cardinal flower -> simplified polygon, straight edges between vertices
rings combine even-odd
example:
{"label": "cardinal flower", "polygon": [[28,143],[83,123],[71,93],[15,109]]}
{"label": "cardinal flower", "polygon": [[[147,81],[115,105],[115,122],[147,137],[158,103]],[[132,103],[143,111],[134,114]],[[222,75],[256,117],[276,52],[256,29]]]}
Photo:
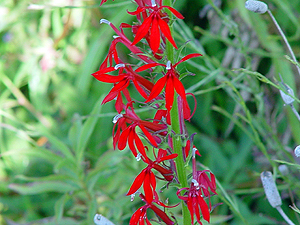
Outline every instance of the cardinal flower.
{"label": "cardinal flower", "polygon": [[[200,210],[204,219],[208,222],[210,221],[210,214],[211,204],[209,208],[206,202],[205,203],[204,197],[210,197],[210,193],[209,190],[215,194],[216,186],[215,178],[213,174],[208,170],[200,171],[196,171],[196,161],[195,156],[197,149],[193,147],[193,178],[191,182],[190,188],[182,188],[177,191],[178,198],[185,201],[191,216],[192,222],[191,224],[194,224],[194,214],[196,215],[196,219],[198,223],[202,225],[201,220]],[[206,172],[210,172],[210,180],[206,173]],[[183,195],[179,194],[183,191],[185,191]]]}
{"label": "cardinal flower", "polygon": [[167,206],[161,202],[156,199],[149,201],[147,201],[147,200],[143,194],[139,194],[140,197],[146,204],[138,209],[133,215],[130,220],[129,225],[145,225],[145,220],[147,225],[152,225],[147,217],[147,209],[151,209],[166,225],[171,225],[175,224],[175,222],[171,220],[167,214],[156,206],[156,205],[153,204],[155,203],[161,206],[169,208],[177,206],[178,205],[172,206]]}
{"label": "cardinal flower", "polygon": [[[120,93],[122,91],[126,98],[128,102],[131,101],[127,88],[131,81],[137,90],[145,99],[148,97],[148,93],[153,89],[154,84],[148,80],[144,78],[135,72],[130,66],[123,64],[118,64],[113,67],[108,67],[100,70],[92,74],[97,80],[108,83],[113,83],[114,87],[110,91],[101,104],[104,104],[116,98],[117,96],[117,100],[115,105],[118,112],[120,113],[123,107],[123,102]],[[120,69],[119,74],[116,76],[106,74],[113,71]]]}
{"label": "cardinal flower", "polygon": [[160,46],[161,32],[165,36],[174,47],[177,48],[176,44],[172,36],[168,23],[162,18],[167,18],[168,14],[161,11],[165,8],[170,10],[177,18],[181,19],[185,18],[178,11],[173,8],[169,6],[162,6],[158,7],[155,1],[152,0],[152,6],[139,7],[136,11],[128,13],[134,15],[138,15],[141,13],[144,15],[148,15],[144,13],[147,9],[149,15],[146,17],[136,33],[136,35],[132,44],[134,45],[137,43],[149,33],[150,39],[150,47],[155,54]]}
{"label": "cardinal flower", "polygon": [[127,142],[130,149],[136,158],[138,156],[137,149],[145,159],[149,159],[146,155],[145,149],[143,144],[139,136],[136,132],[136,127],[139,127],[145,136],[149,143],[155,147],[158,147],[158,142],[154,135],[152,135],[149,131],[153,132],[153,133],[161,131],[167,128],[167,126],[163,124],[159,124],[148,121],[141,120],[130,107],[133,108],[132,103],[128,103],[125,109],[125,114],[119,114],[115,116],[113,121],[115,124],[113,130],[113,144],[115,149],[117,145],[119,150],[123,150],[126,146]]}
{"label": "cardinal flower", "polygon": [[167,155],[167,151],[162,149],[159,149],[158,154],[155,161],[148,159],[147,160],[142,157],[143,161],[147,163],[149,165],[144,169],[142,170],[140,174],[136,177],[130,189],[126,195],[130,195],[134,194],[143,184],[143,187],[145,195],[145,199],[149,202],[153,199],[156,186],[156,178],[153,172],[152,173],[152,169],[154,169],[158,171],[164,176],[165,180],[170,181],[174,180],[173,179],[173,171],[161,165],[160,166],[161,162],[172,159],[176,158],[179,154],[175,154]]}
{"label": "cardinal flower", "polygon": [[[195,54],[197,53],[193,54],[190,54],[184,57],[178,62],[173,65],[172,65],[170,61],[167,62],[167,65],[162,64],[158,63],[153,63],[147,64],[138,68],[136,71],[137,72],[143,71],[150,68],[157,66],[162,66],[166,67],[167,71],[165,75],[157,81],[152,90],[146,102],[149,102],[158,96],[161,92],[164,87],[165,87],[165,95],[166,107],[169,113],[171,109],[173,104],[174,98],[174,90],[177,92],[182,99],[183,103],[183,105],[186,109],[185,110],[186,112],[190,112],[190,109],[187,102],[186,97],[185,89],[183,85],[179,79],[179,75],[175,68],[179,64],[191,58],[201,56],[201,54]],[[190,113],[184,117],[186,118],[186,119],[190,117]]]}

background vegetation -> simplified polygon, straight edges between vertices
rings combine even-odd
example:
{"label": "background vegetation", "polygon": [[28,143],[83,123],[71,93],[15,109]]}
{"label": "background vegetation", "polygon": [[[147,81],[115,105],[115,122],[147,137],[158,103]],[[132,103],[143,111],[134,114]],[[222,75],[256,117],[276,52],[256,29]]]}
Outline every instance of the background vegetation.
{"label": "background vegetation", "polygon": [[[57,1],[1,0],[0,5],[0,134],[0,224],[89,224],[93,224],[94,213],[101,213],[116,224],[128,224],[131,215],[139,205],[139,201],[130,202],[130,198],[125,195],[135,176],[143,166],[130,156],[129,151],[113,151],[111,134],[114,112],[112,103],[101,107],[101,100],[111,86],[95,80],[90,74],[96,71],[105,56],[114,32],[106,25],[99,25],[99,19],[106,18],[117,26],[122,22],[131,22],[132,17],[126,13],[126,9],[133,10],[131,1],[109,1],[99,9],[100,1],[72,0]],[[284,105],[278,90],[279,72],[287,84],[299,95],[299,77],[293,64],[285,58],[287,51],[268,15],[255,14],[246,10],[244,0],[219,1],[205,0],[179,0],[174,7],[184,14],[186,20],[175,22],[176,40],[179,45],[184,45],[184,54],[200,52],[204,55],[201,59],[191,60],[180,70],[192,72],[196,75],[185,78],[183,82],[188,91],[196,95],[198,104],[196,113],[188,127],[191,133],[196,131],[195,144],[203,157],[198,158],[200,167],[209,168],[217,177],[219,195],[212,198],[213,203],[224,202],[212,212],[212,224],[285,224],[278,212],[269,205],[261,185],[260,172],[271,170],[277,178],[277,184],[283,200],[283,209],[296,224],[300,223],[299,216],[288,205],[299,204],[300,189],[298,160],[294,157],[293,148],[300,143],[300,124],[290,108]],[[267,3],[288,37],[296,56],[300,57],[300,0],[268,0]],[[162,192],[172,205],[177,202],[174,189]],[[287,165],[287,172],[278,169],[279,165]],[[125,51],[122,57],[130,59]],[[142,111],[145,118],[149,112]],[[173,210],[174,215],[181,212]],[[298,99],[295,106],[298,110]]]}

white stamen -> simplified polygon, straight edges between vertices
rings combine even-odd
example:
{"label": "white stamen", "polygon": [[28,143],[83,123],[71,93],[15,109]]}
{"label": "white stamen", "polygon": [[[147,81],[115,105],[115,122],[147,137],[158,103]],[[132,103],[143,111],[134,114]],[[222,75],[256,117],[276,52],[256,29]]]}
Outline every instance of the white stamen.
{"label": "white stamen", "polygon": [[156,4],[155,0],[151,0],[152,7],[155,7],[156,5]]}
{"label": "white stamen", "polygon": [[114,40],[115,39],[120,37],[121,36],[115,35],[113,35]]}
{"label": "white stamen", "polygon": [[193,147],[192,152],[192,157],[195,158],[196,151],[197,151],[199,150],[195,147]]}
{"label": "white stamen", "polygon": [[299,145],[294,149],[294,153],[296,157],[300,157],[300,145]]}
{"label": "white stamen", "polygon": [[123,117],[123,115],[121,114],[117,114],[113,119],[113,121],[112,121],[114,124],[118,122],[119,119]]}
{"label": "white stamen", "polygon": [[133,202],[135,197],[135,193],[133,194],[131,194],[131,202]]}
{"label": "white stamen", "polygon": [[116,70],[118,70],[120,68],[124,68],[125,66],[125,64],[118,64],[113,68]]}
{"label": "white stamen", "polygon": [[252,0],[248,0],[250,1],[246,1],[245,6],[245,8],[253,12],[257,13],[262,14],[266,12],[267,12],[268,8],[268,5],[265,3],[260,1]]}
{"label": "white stamen", "polygon": [[171,69],[171,61],[168,61],[166,65],[166,69],[169,70]]}
{"label": "white stamen", "polygon": [[199,186],[199,182],[198,184],[197,180],[193,179],[191,181],[198,190]]}
{"label": "white stamen", "polygon": [[141,155],[142,157],[141,153],[138,153],[136,157],[136,160],[139,161],[141,160]]}
{"label": "white stamen", "polygon": [[111,22],[105,19],[101,19],[100,22],[100,24],[104,23],[110,25]]}

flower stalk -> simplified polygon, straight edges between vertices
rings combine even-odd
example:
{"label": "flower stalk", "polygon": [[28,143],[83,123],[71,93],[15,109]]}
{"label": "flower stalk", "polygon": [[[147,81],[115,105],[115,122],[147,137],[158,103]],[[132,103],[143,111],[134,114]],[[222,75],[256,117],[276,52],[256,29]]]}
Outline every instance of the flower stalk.
{"label": "flower stalk", "polygon": [[[117,114],[113,119],[114,126],[112,134],[113,138],[113,145],[115,149],[124,150],[128,147],[137,161],[144,162],[147,166],[137,175],[127,193],[132,198],[137,193],[144,204],[131,217],[129,225],[152,225],[147,216],[147,211],[152,210],[161,221],[168,225],[176,224],[176,219],[169,216],[166,209],[180,205],[182,209],[183,225],[194,224],[194,214],[200,225],[201,211],[203,219],[209,222],[210,218],[211,204],[209,200],[209,208],[205,200],[210,198],[211,193],[216,194],[215,176],[209,171],[197,171],[195,155],[190,151],[194,134],[189,137],[185,127],[185,120],[189,120],[192,116],[191,110],[187,101],[187,95],[185,88],[180,79],[180,73],[176,70],[177,65],[193,58],[201,56],[197,53],[186,55],[175,62],[175,52],[178,47],[173,37],[172,19],[181,19],[185,18],[173,7],[171,0],[134,0],[138,7],[134,12],[128,12],[131,16],[135,16],[138,22],[131,25],[123,23],[118,28],[103,18],[99,22],[107,24],[119,35],[113,39],[109,52],[99,70],[92,74],[99,81],[112,84],[112,88],[104,99],[102,105],[114,100]],[[173,206],[167,206],[161,201],[157,191],[157,173],[161,175],[159,179],[168,183],[176,183],[178,199],[183,201]],[[143,105],[157,109],[154,118],[141,119],[135,112],[135,100],[136,96],[132,96],[128,88],[131,84],[144,101]],[[123,62],[120,58],[116,47],[117,43],[125,45],[139,62],[135,64]],[[189,180],[186,167],[191,154],[193,154],[193,178]],[[131,42],[132,37],[128,38],[122,30],[126,28],[131,28],[134,40]],[[154,76],[150,74],[158,67],[162,67],[161,73]],[[153,148],[153,156],[149,157],[149,148]],[[144,76],[147,70],[150,76]],[[154,79],[147,79],[147,77],[154,77]],[[107,1],[102,0],[101,5]],[[209,172],[210,178],[205,174]],[[144,44],[143,48],[137,47]],[[135,66],[142,63],[142,66]],[[152,171],[156,169],[156,174]]]}

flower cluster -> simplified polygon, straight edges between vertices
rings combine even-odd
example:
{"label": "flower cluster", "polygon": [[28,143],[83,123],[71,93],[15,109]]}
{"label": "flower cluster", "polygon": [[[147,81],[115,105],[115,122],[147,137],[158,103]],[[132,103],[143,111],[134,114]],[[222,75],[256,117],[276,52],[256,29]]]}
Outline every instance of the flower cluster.
{"label": "flower cluster", "polygon": [[[167,184],[176,183],[178,199],[182,200],[183,207],[187,207],[190,213],[190,217],[184,220],[194,224],[194,213],[196,216],[197,222],[201,224],[200,219],[201,211],[204,220],[209,222],[211,209],[210,199],[211,193],[216,194],[215,176],[209,171],[197,171],[195,158],[196,150],[192,146],[193,134],[189,139],[184,123],[191,118],[193,114],[187,100],[187,94],[181,80],[181,75],[175,67],[188,60],[202,55],[197,53],[186,55],[174,63],[173,57],[167,54],[168,45],[173,52],[177,47],[170,28],[173,19],[180,19],[184,18],[179,12],[170,6],[162,4],[162,0],[134,0],[138,8],[133,12],[127,12],[131,15],[135,16],[137,21],[133,25],[122,23],[118,28],[107,20],[101,18],[100,23],[108,24],[116,33],[110,46],[107,56],[100,66],[99,70],[92,74],[99,81],[112,84],[112,88],[102,102],[103,104],[115,100],[115,108],[118,114],[113,118],[114,127],[112,132],[114,149],[124,150],[127,146],[137,160],[141,160],[147,165],[135,178],[127,194],[133,197],[137,192],[145,205],[139,208],[133,215],[130,221],[130,225],[141,224],[151,224],[147,216],[147,209],[151,209],[161,222],[170,225],[176,223],[176,218],[169,216],[165,209],[181,205],[167,206],[161,201],[157,192],[157,179],[164,180]],[[139,61],[135,65],[124,62],[119,56],[117,48],[118,42],[129,49],[134,59]],[[187,162],[192,157],[193,173],[189,187],[183,186],[182,177],[178,174],[186,174],[185,169],[182,165]],[[144,107],[156,110],[152,118],[142,119],[137,115],[135,106],[137,101]],[[132,37],[128,37],[124,32],[125,28],[130,28]],[[129,86],[137,90],[133,96],[131,92]],[[149,153],[149,148],[153,148],[153,154]],[[205,200],[205,199],[209,199],[209,207]],[[183,177],[184,181],[188,181],[187,177]],[[107,1],[102,0],[101,5]]]}

